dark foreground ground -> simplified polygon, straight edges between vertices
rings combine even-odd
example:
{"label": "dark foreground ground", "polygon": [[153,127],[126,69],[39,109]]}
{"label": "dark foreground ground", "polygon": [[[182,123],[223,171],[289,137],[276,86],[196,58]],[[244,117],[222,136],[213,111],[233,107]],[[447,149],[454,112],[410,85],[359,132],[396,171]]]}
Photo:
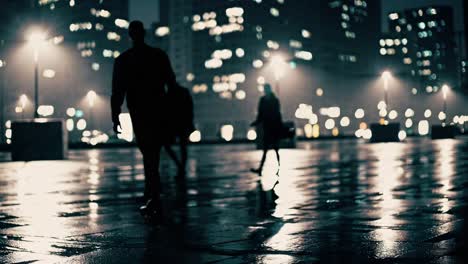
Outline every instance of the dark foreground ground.
{"label": "dark foreground ground", "polygon": [[[73,151],[69,161],[17,162],[0,162],[0,262],[15,263],[289,263],[465,263],[463,245],[464,235],[464,208],[467,204],[468,188],[468,139],[430,141],[426,139],[418,139],[403,143],[381,144],[367,144],[352,140],[301,143],[297,150],[282,150],[282,166],[278,177],[273,152],[269,158],[265,174],[261,178],[249,172],[249,168],[256,166],[261,154],[250,145],[217,145],[192,147],[187,181],[179,183],[175,181],[175,167],[165,158],[162,165],[164,192],[164,203],[167,219],[161,227],[145,224],[139,213],[144,179],[140,154],[134,149],[90,150]],[[0,159],[7,160],[9,155],[0,153]]]}

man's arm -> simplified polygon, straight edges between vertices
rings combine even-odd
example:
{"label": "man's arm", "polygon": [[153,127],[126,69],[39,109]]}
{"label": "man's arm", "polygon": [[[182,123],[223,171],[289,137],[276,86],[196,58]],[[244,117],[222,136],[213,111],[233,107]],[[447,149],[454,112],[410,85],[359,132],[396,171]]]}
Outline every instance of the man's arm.
{"label": "man's arm", "polygon": [[119,120],[119,116],[121,112],[121,107],[124,101],[126,92],[126,85],[124,81],[123,71],[121,63],[121,59],[117,58],[114,63],[112,82],[111,108],[112,114],[112,120],[114,124],[114,129],[116,124],[120,124]]}
{"label": "man's arm", "polygon": [[171,64],[168,56],[167,53],[162,50],[161,50],[163,61],[163,66],[164,72],[165,82],[169,90],[170,89],[175,88],[177,84],[176,81],[176,77]]}

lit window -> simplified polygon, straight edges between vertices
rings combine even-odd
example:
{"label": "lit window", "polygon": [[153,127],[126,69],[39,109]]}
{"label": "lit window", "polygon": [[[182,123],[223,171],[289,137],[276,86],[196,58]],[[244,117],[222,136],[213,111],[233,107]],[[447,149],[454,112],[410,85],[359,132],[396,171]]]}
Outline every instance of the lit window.
{"label": "lit window", "polygon": [[244,11],[244,9],[240,7],[232,7],[234,8],[230,8],[226,9],[226,15],[229,17],[239,17],[243,15]]}
{"label": "lit window", "polygon": [[54,114],[54,107],[50,105],[40,105],[37,110],[37,113],[41,116],[45,117],[50,116]]}
{"label": "lit window", "polygon": [[427,120],[423,120],[419,122],[418,127],[418,131],[421,136],[425,136],[426,135],[429,133],[429,122]]}
{"label": "lit window", "polygon": [[355,117],[358,119],[362,119],[365,115],[365,114],[364,110],[360,108],[361,109],[357,109],[355,112]]}
{"label": "lit window", "polygon": [[295,52],[295,57],[301,59],[310,61],[311,59],[312,61],[313,56],[311,52],[305,51],[299,51]]}
{"label": "lit window", "polygon": [[267,44],[268,48],[277,50],[278,48],[279,50],[279,44],[278,42],[269,40],[268,42],[267,40]]}
{"label": "lit window", "polygon": [[399,17],[398,13],[391,13],[390,15],[389,13],[389,17],[391,20],[395,20],[399,18]]}
{"label": "lit window", "polygon": [[275,17],[278,17],[279,15],[279,10],[276,8],[271,8],[270,10],[270,14]]}
{"label": "lit window", "polygon": [[291,46],[289,47],[296,48],[302,48],[302,43],[300,41],[294,40],[290,40],[289,45]]}
{"label": "lit window", "polygon": [[123,19],[116,19],[114,22],[116,26],[120,27],[121,28],[127,29],[129,25],[129,22],[127,20]]}
{"label": "lit window", "polygon": [[254,68],[261,68],[263,65],[263,61],[261,60],[254,60],[252,64]]}
{"label": "lit window", "polygon": [[95,62],[91,64],[91,66],[94,71],[99,71],[100,67],[100,64]]}
{"label": "lit window", "polygon": [[107,35],[107,39],[110,40],[120,41],[121,38],[120,35],[114,32],[108,32]]}
{"label": "lit window", "polygon": [[342,127],[348,127],[350,124],[350,120],[349,118],[345,116],[346,117],[342,117],[341,119],[340,124]]}
{"label": "lit window", "polygon": [[239,100],[244,100],[246,97],[246,92],[242,90],[240,90],[235,93],[235,97]]}
{"label": "lit window", "polygon": [[403,63],[408,65],[412,63],[412,62],[411,58],[404,58],[403,62],[405,62]]}
{"label": "lit window", "polygon": [[169,35],[170,31],[169,27],[163,26],[165,27],[158,27],[155,31],[156,36],[161,37],[165,37],[163,36]]}
{"label": "lit window", "polygon": [[113,52],[111,50],[105,49],[103,51],[103,56],[106,57],[111,57],[113,56]]}
{"label": "lit window", "polygon": [[222,67],[223,63],[222,60],[215,58],[208,60],[205,62],[205,67],[208,69],[214,69]]}
{"label": "lit window", "polygon": [[316,91],[316,95],[320,97],[323,96],[324,92],[322,88],[317,88]]}
{"label": "lit window", "polygon": [[231,141],[233,139],[234,133],[234,127],[231,125],[223,125],[221,128],[221,136],[224,140],[229,141]]}

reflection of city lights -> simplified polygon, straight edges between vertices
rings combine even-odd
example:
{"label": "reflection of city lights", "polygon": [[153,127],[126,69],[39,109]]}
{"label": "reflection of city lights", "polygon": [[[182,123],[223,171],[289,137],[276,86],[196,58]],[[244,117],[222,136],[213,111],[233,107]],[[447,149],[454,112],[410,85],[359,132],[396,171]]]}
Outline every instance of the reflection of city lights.
{"label": "reflection of city lights", "polygon": [[323,90],[322,88],[317,88],[316,91],[316,95],[320,97],[323,96],[324,91]]}
{"label": "reflection of city lights", "polygon": [[5,136],[7,139],[11,139],[12,135],[12,129],[6,129],[5,132]]}
{"label": "reflection of city lights", "polygon": [[414,115],[414,110],[410,108],[408,108],[405,112],[405,117],[413,117]]}
{"label": "reflection of city lights", "polygon": [[170,31],[169,27],[164,26],[162,27],[158,27],[155,32],[156,36],[161,37],[165,37],[163,36],[169,35]]}
{"label": "reflection of city lights", "polygon": [[377,106],[378,109],[381,110],[386,108],[386,103],[384,101],[380,101]]}
{"label": "reflection of city lights", "polygon": [[355,111],[355,115],[356,119],[361,119],[365,116],[365,112],[364,110],[360,108],[361,109],[358,109]]}
{"label": "reflection of city lights", "polygon": [[413,126],[413,122],[412,119],[407,119],[405,122],[405,127],[408,128],[412,127]]}
{"label": "reflection of city lights", "polygon": [[37,110],[37,112],[39,115],[44,117],[53,115],[54,111],[54,107],[50,105],[40,105]]}
{"label": "reflection of city lights", "polygon": [[438,115],[439,120],[445,120],[446,118],[446,114],[444,112],[440,112]]}
{"label": "reflection of city lights", "polygon": [[368,140],[372,138],[372,131],[370,129],[366,129],[366,131],[365,129],[362,136],[363,138]]}
{"label": "reflection of city lights", "polygon": [[314,138],[318,138],[320,135],[320,126],[318,124],[314,124],[316,125],[313,125],[312,130],[312,135]]}
{"label": "reflection of city lights", "polygon": [[250,129],[247,134],[247,139],[252,141],[255,140],[256,140],[257,136],[257,134],[255,130],[254,129]]}
{"label": "reflection of city lights", "polygon": [[329,130],[333,129],[335,126],[335,121],[332,119],[327,119],[325,123],[325,128]]}
{"label": "reflection of city lights", "polygon": [[201,132],[198,130],[196,130],[192,132],[189,138],[190,141],[193,142],[200,142],[201,140]]}
{"label": "reflection of city lights", "polygon": [[336,127],[335,126],[332,130],[332,135],[336,137],[337,136],[339,135],[339,129]]}
{"label": "reflection of city lights", "polygon": [[252,64],[254,68],[261,68],[263,66],[263,62],[260,60],[254,60]]}
{"label": "reflection of city lights", "polygon": [[346,127],[350,125],[350,120],[349,118],[345,116],[344,118],[343,116],[340,122],[340,124],[342,127]]}
{"label": "reflection of city lights", "polygon": [[366,123],[365,122],[361,122],[359,126],[360,129],[362,130],[366,130],[368,127]]}
{"label": "reflection of city lights", "polygon": [[83,130],[86,128],[86,124],[87,125],[85,120],[83,119],[79,119],[76,125],[76,126],[78,130]]}
{"label": "reflection of city lights", "polygon": [[67,119],[66,124],[67,130],[69,131],[73,131],[74,127],[74,123],[73,119]]}
{"label": "reflection of city lights", "polygon": [[406,139],[407,135],[407,133],[403,130],[401,130],[398,135],[400,141],[402,141]]}
{"label": "reflection of city lights", "polygon": [[389,117],[389,118],[393,120],[397,118],[398,116],[398,114],[396,110],[392,110],[391,112],[390,110]]}
{"label": "reflection of city lights", "polygon": [[433,112],[429,109],[426,109],[424,113],[424,117],[427,118],[431,117],[432,113]]}
{"label": "reflection of city lights", "polygon": [[418,127],[418,131],[421,136],[423,136],[428,135],[429,131],[429,122],[427,120],[423,120],[419,122]]}
{"label": "reflection of city lights", "polygon": [[229,141],[231,141],[233,139],[234,133],[234,127],[231,125],[223,125],[221,128],[221,136],[224,140]]}
{"label": "reflection of city lights", "polygon": [[304,127],[304,132],[306,137],[308,138],[312,138],[313,136],[313,125],[311,124],[306,124]]}
{"label": "reflection of city lights", "polygon": [[242,90],[240,90],[236,92],[235,95],[238,100],[244,100],[246,97],[246,92]]}
{"label": "reflection of city lights", "polygon": [[43,71],[43,77],[47,78],[51,79],[49,78],[54,78],[56,74],[57,73],[53,70],[51,69],[47,69]]}

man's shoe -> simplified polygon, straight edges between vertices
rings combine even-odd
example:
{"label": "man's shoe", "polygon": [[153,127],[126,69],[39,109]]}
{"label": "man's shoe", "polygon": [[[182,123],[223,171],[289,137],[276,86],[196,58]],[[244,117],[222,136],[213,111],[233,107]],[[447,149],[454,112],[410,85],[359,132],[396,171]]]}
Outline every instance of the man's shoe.
{"label": "man's shoe", "polygon": [[262,170],[261,169],[257,169],[253,168],[249,170],[254,173],[259,175],[260,177],[262,173]]}

